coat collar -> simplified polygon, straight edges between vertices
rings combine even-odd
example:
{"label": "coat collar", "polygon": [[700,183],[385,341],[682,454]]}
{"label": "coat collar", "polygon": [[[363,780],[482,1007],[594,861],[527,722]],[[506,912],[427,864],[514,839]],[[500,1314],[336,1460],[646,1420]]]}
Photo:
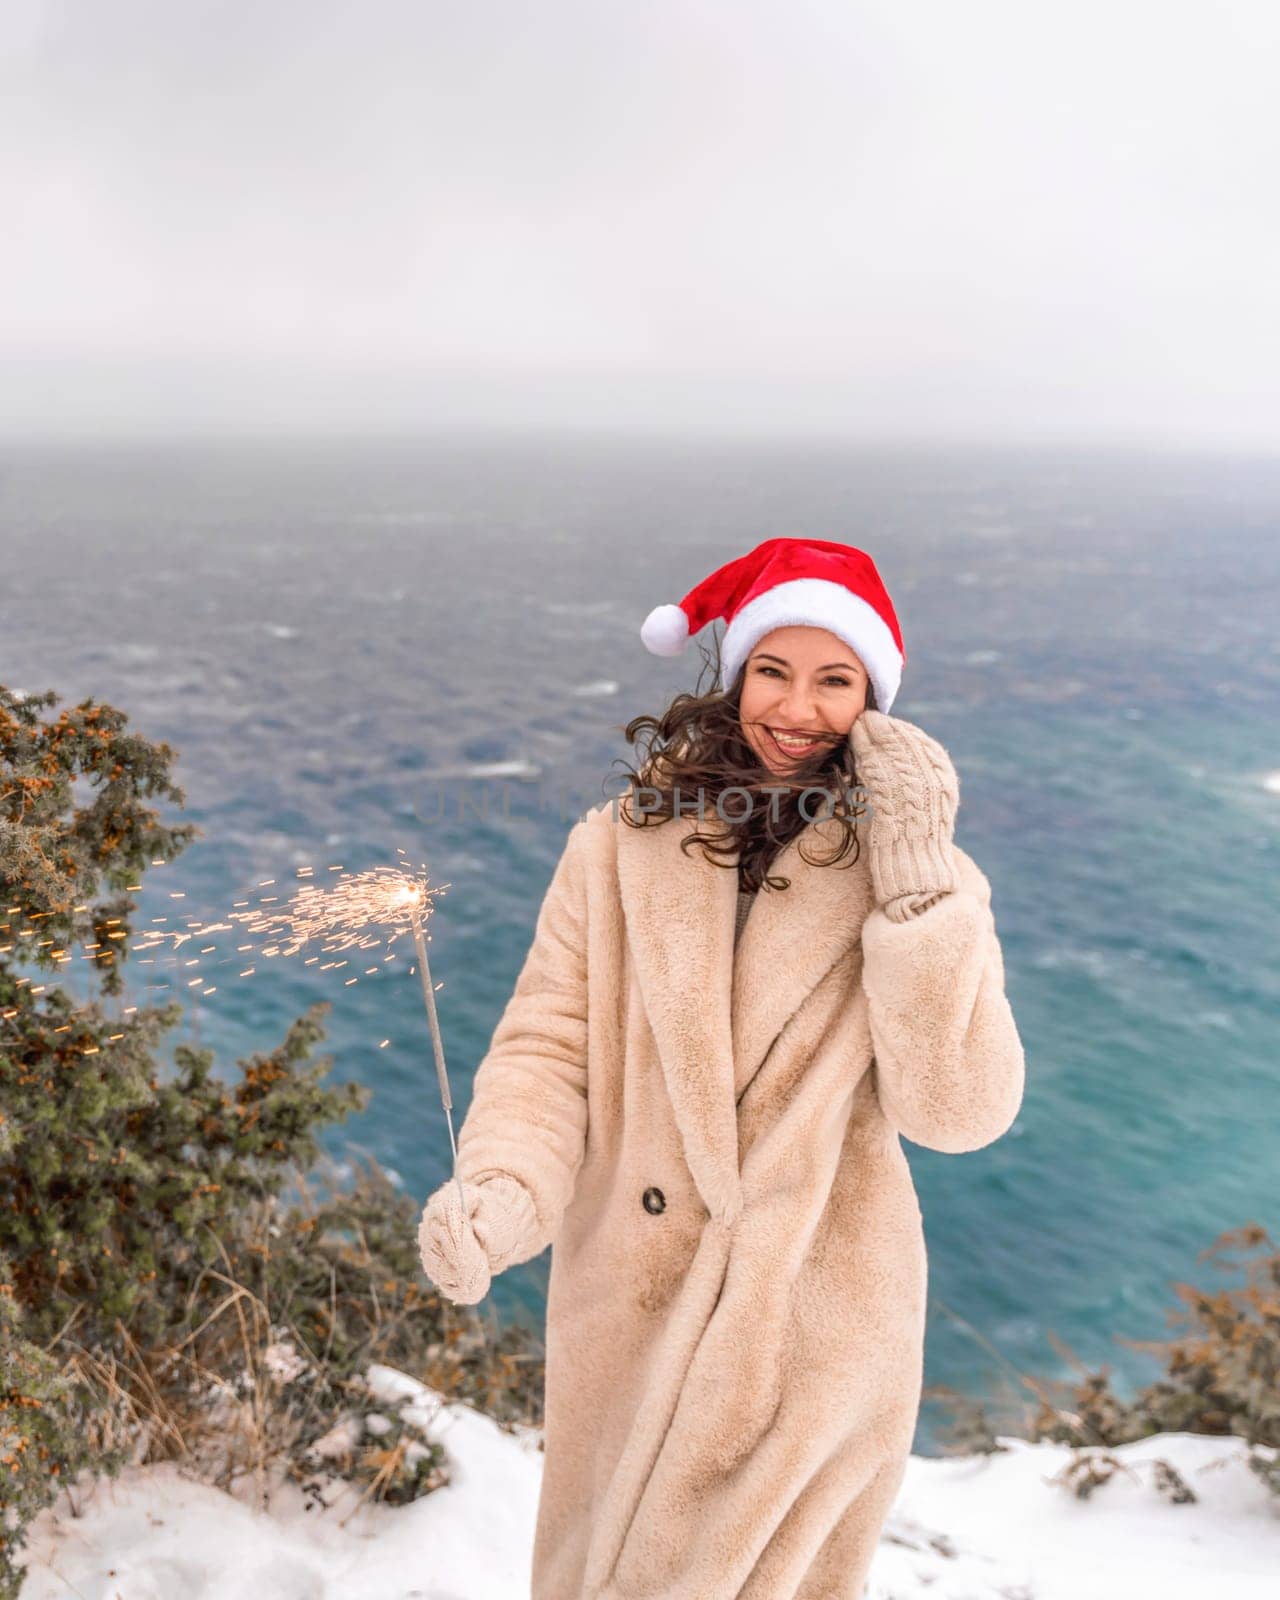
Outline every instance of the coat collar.
{"label": "coat collar", "polygon": [[618,878],[629,947],[692,1176],[712,1217],[730,1226],[741,1209],[738,1106],[780,1030],[859,932],[872,900],[864,835],[858,862],[825,867],[802,858],[828,859],[842,829],[837,819],[815,819],[780,851],[769,871],[791,880],[785,892],[763,888],[754,900],[735,955],[734,944],[738,889],[736,868],[707,861],[699,844],[682,853],[681,841],[694,831],[711,832],[724,827],[714,818],[683,817],[637,829],[618,819]]}

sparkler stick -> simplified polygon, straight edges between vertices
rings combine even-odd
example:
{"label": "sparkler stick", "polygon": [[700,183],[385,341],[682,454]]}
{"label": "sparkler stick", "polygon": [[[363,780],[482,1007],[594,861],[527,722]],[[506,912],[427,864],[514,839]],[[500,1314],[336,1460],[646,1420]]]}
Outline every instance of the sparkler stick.
{"label": "sparkler stick", "polygon": [[444,1107],[454,1162],[454,1170],[463,1209],[462,1216],[466,1218],[466,1199],[457,1165],[457,1149],[452,1120],[452,1103],[445,1062],[443,1046],[418,902],[416,896],[409,906],[414,942],[418,956],[420,973],[424,992],[442,1101]]}

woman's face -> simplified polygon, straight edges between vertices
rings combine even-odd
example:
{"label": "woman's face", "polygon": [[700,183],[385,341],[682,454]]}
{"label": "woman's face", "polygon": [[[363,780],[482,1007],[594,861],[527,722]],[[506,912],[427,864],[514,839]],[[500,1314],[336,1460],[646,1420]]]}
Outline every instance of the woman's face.
{"label": "woman's face", "polygon": [[865,710],[869,677],[857,655],[832,632],[806,624],[781,627],[762,638],[747,658],[740,701],[740,715],[745,736],[763,765],[774,775],[785,778],[796,765],[846,738],[855,720]]}

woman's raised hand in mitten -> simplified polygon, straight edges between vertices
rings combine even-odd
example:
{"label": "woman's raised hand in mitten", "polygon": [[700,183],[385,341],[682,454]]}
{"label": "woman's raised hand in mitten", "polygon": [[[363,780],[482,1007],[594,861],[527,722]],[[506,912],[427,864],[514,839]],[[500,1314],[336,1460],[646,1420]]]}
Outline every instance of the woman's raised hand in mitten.
{"label": "woman's raised hand in mitten", "polygon": [[870,868],[876,900],[893,920],[905,921],[944,892],[955,889],[959,882],[954,852],[954,823],[959,800],[958,778],[946,750],[922,729],[905,720],[867,708],[854,722],[849,735],[859,782],[865,787],[871,813],[869,831]]}
{"label": "woman's raised hand in mitten", "polygon": [[464,1180],[466,1217],[455,1177],[446,1181],[427,1199],[419,1226],[418,1238],[423,1269],[441,1293],[456,1304],[475,1304],[489,1292],[491,1276],[505,1269],[536,1220],[532,1200],[523,1185],[497,1173],[477,1182]]}

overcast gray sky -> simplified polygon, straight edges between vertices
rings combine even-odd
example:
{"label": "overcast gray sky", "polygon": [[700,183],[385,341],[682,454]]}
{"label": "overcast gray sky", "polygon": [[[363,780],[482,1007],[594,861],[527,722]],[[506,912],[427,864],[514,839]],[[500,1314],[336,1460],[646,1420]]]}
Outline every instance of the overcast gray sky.
{"label": "overcast gray sky", "polygon": [[576,421],[925,434],[1143,436],[1273,446],[1280,413],[1280,7],[1275,0],[355,0],[0,0],[0,428],[412,426],[427,421]]}

